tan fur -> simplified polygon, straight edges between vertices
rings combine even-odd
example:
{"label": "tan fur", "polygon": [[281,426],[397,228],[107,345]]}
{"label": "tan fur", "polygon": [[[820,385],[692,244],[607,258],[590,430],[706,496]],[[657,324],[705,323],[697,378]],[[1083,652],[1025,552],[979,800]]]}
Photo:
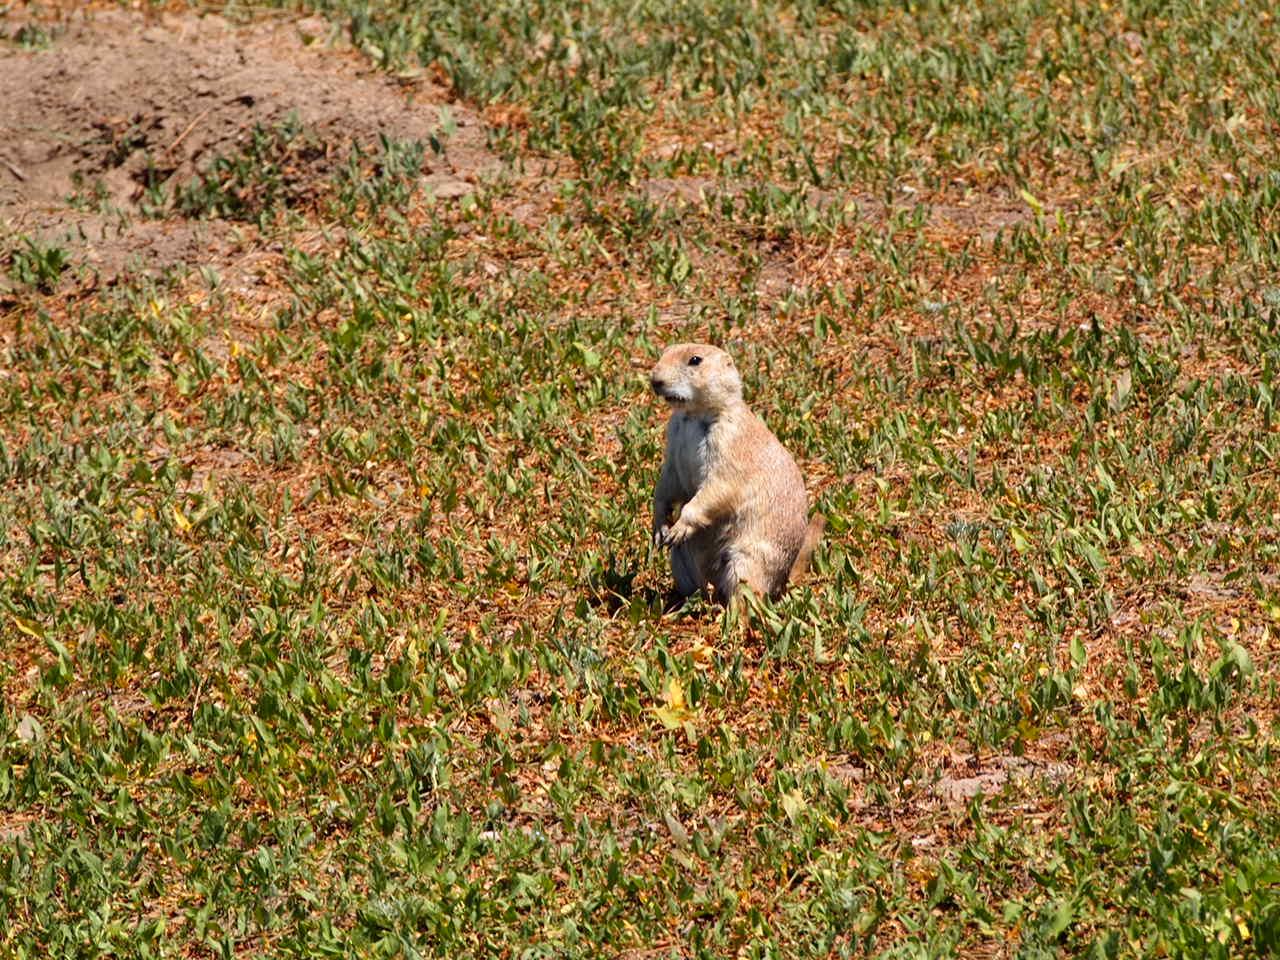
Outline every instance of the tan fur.
{"label": "tan fur", "polygon": [[[808,523],[805,484],[793,457],[743,401],[741,380],[730,356],[716,347],[702,344],[681,344],[667,348],[651,374],[651,388],[674,409],[667,426],[665,457],[653,500],[654,544],[671,547],[671,566],[679,592],[686,596],[705,589],[718,602],[728,603],[743,582],[757,592],[776,598],[784,591],[790,578],[804,571],[825,525],[820,515]],[[678,508],[678,516],[671,522],[672,508]]]}

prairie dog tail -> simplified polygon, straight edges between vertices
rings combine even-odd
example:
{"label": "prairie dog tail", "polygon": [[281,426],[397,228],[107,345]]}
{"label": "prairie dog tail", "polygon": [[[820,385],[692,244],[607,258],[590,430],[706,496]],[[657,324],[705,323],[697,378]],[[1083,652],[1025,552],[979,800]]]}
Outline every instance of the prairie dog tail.
{"label": "prairie dog tail", "polygon": [[807,570],[813,553],[820,540],[825,528],[825,517],[819,513],[815,513],[808,525],[802,545],[788,575],[788,583],[801,575]]}

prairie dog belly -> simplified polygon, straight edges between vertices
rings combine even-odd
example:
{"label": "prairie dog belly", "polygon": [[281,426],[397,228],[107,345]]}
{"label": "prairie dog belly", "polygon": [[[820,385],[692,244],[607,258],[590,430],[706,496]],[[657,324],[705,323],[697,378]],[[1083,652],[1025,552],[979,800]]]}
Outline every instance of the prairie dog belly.
{"label": "prairie dog belly", "polygon": [[710,425],[707,421],[678,412],[673,418],[667,453],[686,500],[692,498],[705,482],[708,474],[711,457],[710,440]]}

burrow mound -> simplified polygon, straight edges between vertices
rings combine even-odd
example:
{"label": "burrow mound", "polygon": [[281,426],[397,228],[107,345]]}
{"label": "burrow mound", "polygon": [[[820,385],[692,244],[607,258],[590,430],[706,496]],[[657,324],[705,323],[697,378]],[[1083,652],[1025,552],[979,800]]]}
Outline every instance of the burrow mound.
{"label": "burrow mound", "polygon": [[449,102],[448,91],[424,75],[397,80],[374,70],[327,20],[278,17],[243,27],[211,14],[150,18],[106,10],[58,24],[27,25],[0,20],[0,90],[7,91],[0,101],[0,257],[27,238],[60,247],[105,278],[179,264],[229,266],[237,228],[223,220],[184,216],[173,198],[219,158],[242,155],[264,131],[299,129],[307,146],[292,156],[291,176],[322,181],[358,147],[373,154],[384,141],[434,143],[442,149],[423,150],[422,177],[438,196],[466,193],[477,174],[497,166],[485,147],[485,126],[473,111]]}

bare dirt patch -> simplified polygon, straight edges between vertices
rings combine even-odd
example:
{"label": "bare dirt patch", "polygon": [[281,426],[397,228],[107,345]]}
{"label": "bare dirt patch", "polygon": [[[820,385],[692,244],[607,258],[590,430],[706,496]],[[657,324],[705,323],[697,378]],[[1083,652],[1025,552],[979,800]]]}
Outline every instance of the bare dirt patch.
{"label": "bare dirt patch", "polygon": [[424,182],[440,197],[467,193],[477,174],[497,164],[485,147],[485,125],[473,111],[449,103],[449,92],[423,76],[399,82],[374,71],[326,20],[282,17],[240,26],[216,15],[178,15],[155,18],[109,10],[39,27],[49,43],[27,50],[11,38],[33,36],[28,24],[0,21],[0,89],[7,92],[0,100],[0,255],[25,238],[59,246],[105,279],[177,265],[242,266],[248,248],[243,224],[179,216],[172,203],[176,188],[190,183],[218,157],[242,153],[256,130],[293,122],[308,135],[309,149],[291,158],[293,177],[319,183],[347,159],[353,146],[376,152],[382,139],[428,142],[434,137],[444,150],[425,149]]}
{"label": "bare dirt patch", "polygon": [[1027,757],[1001,755],[982,760],[974,754],[958,758],[957,766],[950,774],[940,777],[931,790],[934,795],[949,804],[966,802],[977,796],[998,794],[1007,784],[1030,780],[1038,775],[1050,781],[1060,781],[1068,777],[1072,769],[1068,764],[1057,762],[1041,763]]}

